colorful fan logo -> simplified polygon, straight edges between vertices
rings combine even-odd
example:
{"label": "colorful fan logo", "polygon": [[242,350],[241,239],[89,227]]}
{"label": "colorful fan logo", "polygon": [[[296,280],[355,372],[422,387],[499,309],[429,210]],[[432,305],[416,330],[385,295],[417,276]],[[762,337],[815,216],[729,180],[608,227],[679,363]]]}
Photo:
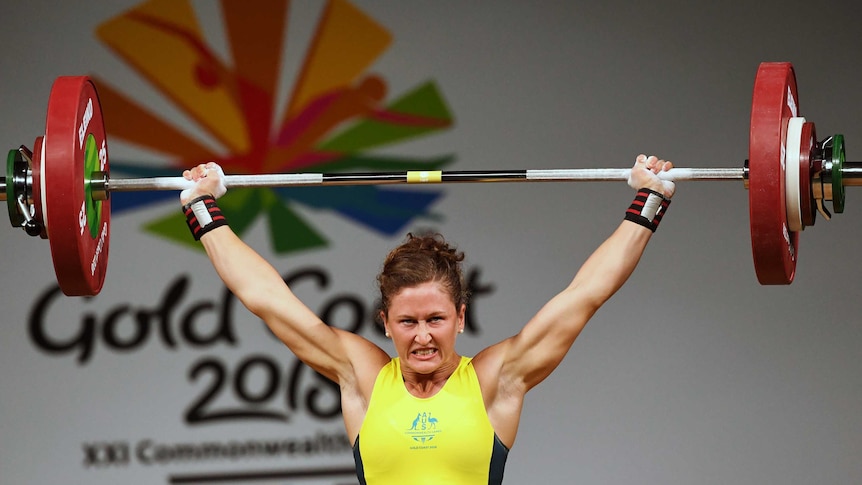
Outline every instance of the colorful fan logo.
{"label": "colorful fan logo", "polygon": [[[207,42],[198,22],[191,0],[149,0],[99,25],[97,36],[223,148],[219,152],[154,113],[98,76],[92,76],[97,84],[109,136],[170,157],[170,163],[160,167],[111,159],[111,171],[136,176],[177,175],[182,169],[207,160],[216,160],[230,174],[305,172],[438,170],[455,159],[451,154],[430,159],[374,155],[371,150],[451,128],[453,119],[434,81],[425,82],[398,96],[389,97],[386,79],[367,70],[393,41],[390,32],[346,0],[329,0],[324,5],[285,109],[278,110],[277,95],[290,0],[222,0],[220,5],[231,62],[221,59]],[[338,187],[249,188],[231,190],[219,201],[222,209],[240,236],[260,215],[266,216],[275,251],[282,254],[327,245],[325,237],[298,213],[295,204],[332,211],[383,235],[396,235],[414,218],[430,216],[429,207],[443,194],[439,191],[356,186]],[[147,224],[145,230],[184,244],[193,244],[179,210]],[[175,193],[158,192],[122,193],[111,194],[113,213],[176,197]]]}

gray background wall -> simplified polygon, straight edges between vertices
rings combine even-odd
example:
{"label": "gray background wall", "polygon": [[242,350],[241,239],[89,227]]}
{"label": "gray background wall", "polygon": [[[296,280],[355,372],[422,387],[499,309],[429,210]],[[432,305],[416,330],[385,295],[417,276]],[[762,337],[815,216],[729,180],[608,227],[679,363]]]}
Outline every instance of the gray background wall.
{"label": "gray background wall", "polygon": [[[591,322],[557,372],[528,396],[520,432],[506,471],[507,483],[778,484],[849,484],[862,482],[862,383],[859,283],[860,194],[849,188],[846,212],[803,231],[796,282],[787,288],[759,286],[751,263],[747,191],[737,182],[681,182],[672,207],[631,281]],[[454,129],[398,148],[416,156],[456,153],[455,169],[627,167],[639,152],[655,153],[686,167],[740,167],[746,157],[752,80],[760,61],[790,61],[796,66],[802,115],[815,122],[820,137],[843,132],[850,159],[859,158],[859,7],[853,1],[607,2],[354,1],[357,6],[392,31],[395,42],[374,67],[398,93],[426,78],[435,78],[455,116]],[[85,449],[96,442],[199,443],[211,440],[283,439],[342,431],[339,420],[317,420],[300,408],[288,423],[236,422],[190,426],[181,415],[209,382],[188,377],[191,365],[211,355],[231,370],[251,354],[268,355],[285,375],[293,357],[240,308],[232,313],[240,345],[197,348],[182,342],[170,349],[154,330],[144,345],[129,352],[113,352],[100,340],[87,364],[78,364],[74,354],[49,355],[35,347],[26,330],[35,299],[53,283],[48,244],[7,227],[0,231],[5,262],[0,290],[0,483],[159,483],[185,473],[350,467],[350,454],[143,464],[133,456],[126,465],[88,466]],[[466,355],[512,334],[568,281],[593,248],[617,225],[632,193],[623,183],[601,184],[509,184],[448,186],[433,211],[444,216],[434,226],[468,252],[468,262],[495,291],[476,300],[473,310],[480,334],[466,335],[458,345]],[[138,3],[118,0],[63,2],[33,0],[2,5],[0,139],[9,148],[31,144],[43,128],[50,83],[59,75],[99,73],[170,119],[181,120],[162,99],[93,37],[96,25]],[[173,206],[166,204],[114,217],[108,285],[98,298],[61,300],[51,309],[50,330],[58,340],[72,337],[89,314],[101,321],[120,305],[152,309],[175,278],[189,274],[191,286],[178,311],[219,299],[222,289],[205,257],[142,232],[140,226]],[[298,208],[333,240],[329,248],[286,257],[272,253],[263,224],[246,238],[281,271],[321,267],[332,277],[328,289],[297,288],[313,309],[346,292],[371,302],[374,276],[384,253],[402,237],[384,238],[326,212]],[[292,5],[290,37],[306,43],[322,2],[310,1]],[[215,3],[195,2],[202,24],[218,46],[221,26]],[[159,161],[159,156],[113,142],[111,157]],[[351,483],[348,478],[308,479],[308,483]],[[297,65],[285,62],[285,93]],[[232,406],[228,392],[219,396],[219,406]],[[316,385],[307,375],[302,388]],[[279,400],[266,405],[284,410]]]}

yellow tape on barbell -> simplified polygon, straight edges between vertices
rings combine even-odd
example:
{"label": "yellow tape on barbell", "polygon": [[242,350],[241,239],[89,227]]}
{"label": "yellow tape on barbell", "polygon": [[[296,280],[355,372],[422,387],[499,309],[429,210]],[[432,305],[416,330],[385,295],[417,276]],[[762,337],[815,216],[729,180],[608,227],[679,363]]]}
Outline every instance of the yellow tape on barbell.
{"label": "yellow tape on barbell", "polygon": [[438,183],[442,181],[442,171],[407,171],[407,183]]}

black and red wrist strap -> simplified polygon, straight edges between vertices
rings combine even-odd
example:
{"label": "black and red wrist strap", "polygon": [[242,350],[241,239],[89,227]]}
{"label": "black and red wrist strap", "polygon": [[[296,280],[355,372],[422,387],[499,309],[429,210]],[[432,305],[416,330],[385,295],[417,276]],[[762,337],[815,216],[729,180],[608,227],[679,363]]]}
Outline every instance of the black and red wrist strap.
{"label": "black and red wrist strap", "polygon": [[188,225],[195,240],[199,240],[203,235],[216,228],[222,226],[227,225],[227,221],[216,203],[216,199],[210,195],[206,195],[194,199],[182,207],[187,220]]}
{"label": "black and red wrist strap", "polygon": [[625,219],[643,226],[655,232],[659,224],[671,201],[660,193],[646,188],[641,188],[638,191],[632,203],[626,212]]}

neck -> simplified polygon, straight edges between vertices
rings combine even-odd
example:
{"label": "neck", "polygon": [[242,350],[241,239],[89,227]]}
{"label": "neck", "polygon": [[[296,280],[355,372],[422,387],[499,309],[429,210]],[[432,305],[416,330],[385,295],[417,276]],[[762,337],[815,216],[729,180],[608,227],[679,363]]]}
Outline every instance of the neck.
{"label": "neck", "polygon": [[402,376],[406,388],[410,394],[416,397],[425,398],[434,396],[444,385],[457,368],[461,360],[461,356],[457,355],[453,359],[432,372],[427,374],[418,373],[412,370],[402,368]]}

